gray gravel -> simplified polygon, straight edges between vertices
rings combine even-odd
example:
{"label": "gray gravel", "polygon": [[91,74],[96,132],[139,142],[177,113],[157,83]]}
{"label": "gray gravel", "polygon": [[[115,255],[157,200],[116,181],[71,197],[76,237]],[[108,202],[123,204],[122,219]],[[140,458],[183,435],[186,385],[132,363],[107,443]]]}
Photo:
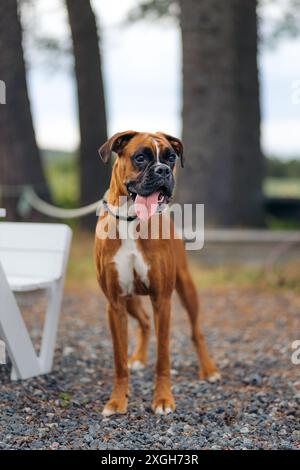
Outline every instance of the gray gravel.
{"label": "gray gravel", "polygon": [[[266,292],[255,290],[219,290],[204,290],[202,295],[203,323],[210,349],[221,370],[223,380],[216,385],[197,381],[197,363],[189,337],[188,326],[184,312],[175,303],[172,330],[172,363],[173,389],[177,406],[175,414],[164,417],[154,417],[150,408],[153,377],[155,342],[151,342],[149,364],[146,370],[133,373],[131,379],[131,395],[127,415],[103,419],[101,409],[110,392],[112,377],[112,350],[104,312],[104,302],[101,294],[93,292],[67,292],[65,299],[53,374],[17,383],[9,382],[9,366],[0,366],[0,449],[275,449],[300,449],[300,367],[291,363],[291,342],[300,338],[299,318],[300,295],[292,292]],[[24,298],[21,303],[25,306],[25,316],[37,345],[41,319],[41,302],[35,301],[35,312],[29,312],[26,306],[33,301]]]}

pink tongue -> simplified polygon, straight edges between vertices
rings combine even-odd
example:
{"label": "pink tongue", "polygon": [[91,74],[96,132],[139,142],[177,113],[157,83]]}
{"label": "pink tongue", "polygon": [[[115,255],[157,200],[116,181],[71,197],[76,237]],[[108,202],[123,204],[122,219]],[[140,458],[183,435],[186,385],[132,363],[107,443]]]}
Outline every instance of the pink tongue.
{"label": "pink tongue", "polygon": [[156,211],[158,204],[159,192],[155,192],[149,196],[145,197],[138,195],[136,196],[134,204],[135,210],[137,216],[140,220],[145,221],[149,219]]}

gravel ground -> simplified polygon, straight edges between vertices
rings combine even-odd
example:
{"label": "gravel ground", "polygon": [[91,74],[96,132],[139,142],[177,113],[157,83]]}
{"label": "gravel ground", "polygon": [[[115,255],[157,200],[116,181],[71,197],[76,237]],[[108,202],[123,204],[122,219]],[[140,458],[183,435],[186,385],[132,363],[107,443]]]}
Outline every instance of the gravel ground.
{"label": "gravel ground", "polygon": [[[94,292],[66,292],[53,374],[13,384],[9,378],[9,366],[0,366],[0,449],[272,449],[300,449],[300,367],[291,363],[291,343],[300,337],[299,319],[300,305],[300,294],[285,291],[277,292],[229,288],[221,290],[206,290],[202,291],[203,324],[210,350],[221,370],[223,380],[216,385],[197,381],[197,362],[189,336],[188,322],[182,309],[174,301],[172,332],[172,363],[173,389],[177,406],[176,412],[166,417],[155,417],[150,408],[153,377],[155,342],[151,341],[149,365],[144,371],[135,372],[131,377],[131,394],[127,415],[104,419],[101,414],[102,407],[109,395],[112,381],[112,348],[106,320],[103,296]],[[35,312],[27,311],[33,299],[21,298],[32,336],[37,344],[41,320],[41,300],[34,301]]]}

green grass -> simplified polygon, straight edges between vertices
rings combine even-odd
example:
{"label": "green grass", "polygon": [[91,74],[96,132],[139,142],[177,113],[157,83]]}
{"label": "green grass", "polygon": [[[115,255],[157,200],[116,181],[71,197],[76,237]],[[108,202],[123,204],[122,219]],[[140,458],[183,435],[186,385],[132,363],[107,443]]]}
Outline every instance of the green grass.
{"label": "green grass", "polygon": [[98,289],[96,278],[96,273],[93,255],[94,239],[94,235],[76,228],[74,232],[71,249],[66,280],[66,284],[69,288],[76,289],[80,287],[93,290],[97,288]]}
{"label": "green grass", "polygon": [[78,206],[79,194],[79,181],[78,160],[76,154],[61,152],[63,153],[47,154],[44,158],[44,166],[46,175],[50,188],[54,203],[59,206],[66,208],[73,208]]}
{"label": "green grass", "polygon": [[300,267],[299,262],[287,262],[289,263],[274,265],[272,269],[267,269],[262,266],[252,266],[239,264],[216,267],[201,266],[194,263],[190,263],[191,271],[195,282],[198,288],[248,288],[254,288],[268,290],[277,290],[279,289],[300,292]]}
{"label": "green grass", "polygon": [[300,178],[266,178],[264,184],[264,193],[269,197],[273,197],[300,198]]}
{"label": "green grass", "polygon": [[295,219],[280,219],[275,217],[267,216],[266,219],[266,228],[270,229],[271,230],[300,230],[300,221]]}
{"label": "green grass", "polygon": [[263,268],[259,266],[246,266],[238,264],[233,265],[211,266],[200,265],[192,261],[190,263],[190,267],[194,280],[199,288],[221,287],[245,287],[262,285],[265,278],[265,272]]}

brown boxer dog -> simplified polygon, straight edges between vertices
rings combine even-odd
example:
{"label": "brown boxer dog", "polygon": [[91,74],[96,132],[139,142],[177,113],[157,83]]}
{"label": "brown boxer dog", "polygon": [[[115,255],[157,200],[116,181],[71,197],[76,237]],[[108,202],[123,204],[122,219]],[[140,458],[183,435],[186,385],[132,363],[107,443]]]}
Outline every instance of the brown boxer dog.
{"label": "brown boxer dog", "polygon": [[[156,377],[152,407],[153,411],[158,414],[167,414],[175,410],[175,404],[171,389],[169,349],[171,302],[171,294],[175,288],[190,319],[193,340],[200,364],[200,379],[217,380],[219,376],[217,369],[207,351],[204,338],[199,325],[198,295],[189,272],[183,242],[175,237],[172,222],[169,239],[163,239],[160,227],[155,238],[131,238],[128,230],[124,238],[124,226],[131,228],[144,223],[149,219],[162,219],[164,213],[156,213],[159,207],[168,203],[173,194],[175,168],[177,158],[184,167],[183,146],[180,140],[160,132],[154,134],[126,131],[114,135],[98,150],[103,161],[107,163],[113,154],[117,155],[112,171],[112,175],[106,204],[98,220],[95,241],[95,256],[98,281],[108,301],[108,315],[114,350],[115,378],[111,397],[104,407],[103,414],[107,416],[117,413],[125,413],[127,409],[128,383],[129,368],[134,369],[142,368],[146,365],[150,326],[149,319],[140,299],[140,295],[149,295],[153,306],[155,330],[157,341]],[[138,321],[136,346],[131,358],[127,358],[128,337],[127,330],[127,313]],[[99,226],[103,221],[115,224],[117,236],[113,239],[101,236]],[[124,214],[123,205],[119,205],[120,195],[128,202]]]}

